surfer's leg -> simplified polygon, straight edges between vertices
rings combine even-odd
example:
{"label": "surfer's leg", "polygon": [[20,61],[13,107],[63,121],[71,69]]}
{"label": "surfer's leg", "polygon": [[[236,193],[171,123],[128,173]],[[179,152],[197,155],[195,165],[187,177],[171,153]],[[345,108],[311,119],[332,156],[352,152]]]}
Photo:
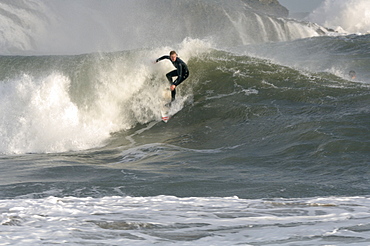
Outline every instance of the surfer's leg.
{"label": "surfer's leg", "polygon": [[174,70],[166,74],[166,76],[170,84],[174,83],[173,82],[172,77],[178,76],[177,70]]}
{"label": "surfer's leg", "polygon": [[175,89],[171,91],[171,102],[175,100],[176,93],[176,89]]}
{"label": "surfer's leg", "polygon": [[[181,82],[177,84],[177,86],[182,82],[187,79],[187,78],[189,75],[189,74],[187,71],[182,78]],[[172,101],[173,101],[175,100],[176,90],[177,89],[175,89],[171,91]],[[175,83],[175,85],[177,81],[176,79]],[[177,74],[177,71],[176,72]]]}
{"label": "surfer's leg", "polygon": [[[174,77],[178,76],[177,70],[174,70],[166,74],[166,76],[170,84],[172,85],[173,82],[172,77]],[[171,99],[172,97],[171,101],[174,101],[175,100],[176,90],[172,90],[171,93]]]}

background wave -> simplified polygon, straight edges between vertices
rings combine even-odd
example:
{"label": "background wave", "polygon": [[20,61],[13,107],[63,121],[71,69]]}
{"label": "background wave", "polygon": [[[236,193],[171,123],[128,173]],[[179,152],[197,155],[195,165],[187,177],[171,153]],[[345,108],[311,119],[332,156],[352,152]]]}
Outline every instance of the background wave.
{"label": "background wave", "polygon": [[370,6],[367,0],[325,0],[319,7],[308,16],[308,18],[310,21],[318,23],[327,27],[332,28],[340,32],[355,33],[370,33],[370,18],[369,16]]}
{"label": "background wave", "polygon": [[1,28],[0,37],[1,43],[0,54],[77,54],[101,51],[114,51],[127,50],[146,47],[159,47],[181,42],[188,37],[196,39],[207,39],[220,46],[224,46],[275,41],[283,41],[321,35],[326,30],[315,24],[301,22],[268,16],[254,10],[241,1],[218,1],[186,0],[182,1],[168,0],[153,1],[147,0],[107,1],[103,3],[98,0],[82,0],[77,2],[72,0],[59,1],[55,0],[45,1],[40,0],[22,1],[5,0],[1,2],[0,22]]}

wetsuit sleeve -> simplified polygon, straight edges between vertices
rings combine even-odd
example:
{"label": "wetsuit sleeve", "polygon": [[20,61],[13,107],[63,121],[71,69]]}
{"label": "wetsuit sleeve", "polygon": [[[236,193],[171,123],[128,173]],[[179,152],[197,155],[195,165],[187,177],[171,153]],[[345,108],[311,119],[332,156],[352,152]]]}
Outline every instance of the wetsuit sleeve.
{"label": "wetsuit sleeve", "polygon": [[170,56],[166,55],[165,55],[161,57],[156,60],[156,62],[158,62],[164,59],[170,59]]}

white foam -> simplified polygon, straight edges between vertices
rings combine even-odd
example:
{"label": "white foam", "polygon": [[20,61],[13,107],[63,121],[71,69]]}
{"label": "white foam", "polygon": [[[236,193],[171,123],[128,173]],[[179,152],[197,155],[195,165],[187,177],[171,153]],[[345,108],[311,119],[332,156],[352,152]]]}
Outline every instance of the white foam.
{"label": "white foam", "polygon": [[73,149],[83,149],[89,146],[96,146],[102,138],[105,138],[109,132],[100,131],[91,124],[86,125],[84,121],[83,116],[77,106],[72,102],[68,92],[70,81],[67,77],[57,73],[53,73],[45,77],[39,78],[35,78],[25,74],[20,77],[1,84],[0,91],[1,95],[0,104],[2,115],[2,119],[0,127],[0,133],[2,140],[0,144],[0,151],[3,153],[46,152],[65,151]]}
{"label": "white foam", "polygon": [[145,245],[158,243],[162,245],[177,243],[184,245],[234,245],[238,244],[249,245],[263,244],[276,245],[317,245],[322,243],[340,245],[348,245],[350,237],[352,243],[359,245],[370,242],[369,225],[369,219],[370,197],[331,197],[325,198],[248,200],[235,197],[218,198],[214,197],[197,197],[179,198],[171,196],[141,197],[117,197],[81,198],[70,197],[58,198],[0,200],[0,207],[0,240],[1,244],[22,245],[40,245],[60,243],[77,245],[91,243],[103,245],[116,245],[120,244]]}
{"label": "white foam", "polygon": [[370,4],[368,0],[325,0],[319,7],[310,14],[308,18],[309,20],[334,29],[339,32],[360,33],[366,33],[370,32]]}

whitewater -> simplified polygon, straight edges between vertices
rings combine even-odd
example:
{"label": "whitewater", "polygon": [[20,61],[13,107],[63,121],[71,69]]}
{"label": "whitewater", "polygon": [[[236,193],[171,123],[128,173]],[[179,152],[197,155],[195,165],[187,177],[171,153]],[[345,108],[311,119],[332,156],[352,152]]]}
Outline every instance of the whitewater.
{"label": "whitewater", "polygon": [[[265,245],[369,245],[370,192],[369,187],[370,113],[370,6],[367,0],[326,0],[304,20],[272,16],[252,8],[246,1],[170,0],[111,1],[89,0],[15,0],[1,0],[0,9],[0,245]],[[165,74],[174,68],[170,62],[152,63],[159,57],[174,49],[189,66],[190,77],[178,87],[177,98],[171,107],[172,116],[168,124],[161,121],[162,96],[169,87]]]}

